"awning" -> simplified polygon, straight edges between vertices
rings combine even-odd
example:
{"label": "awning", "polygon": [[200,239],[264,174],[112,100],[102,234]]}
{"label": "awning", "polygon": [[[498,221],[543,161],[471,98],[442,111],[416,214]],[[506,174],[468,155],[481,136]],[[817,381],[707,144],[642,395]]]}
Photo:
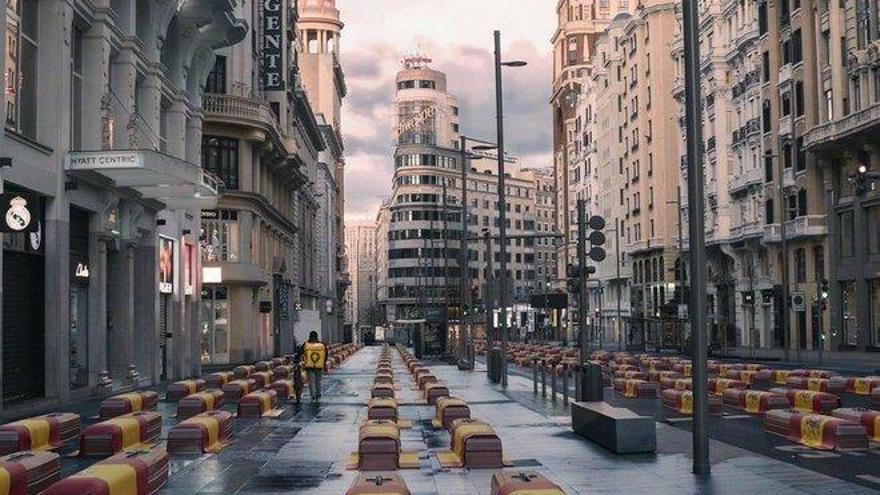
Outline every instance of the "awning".
{"label": "awning", "polygon": [[95,173],[109,179],[118,187],[123,187],[135,190],[145,198],[161,202],[171,209],[191,209],[195,210],[215,208],[222,189],[222,183],[199,167],[188,162],[157,151],[141,150],[110,150],[91,152],[68,152],[65,161],[65,169],[73,175]]}

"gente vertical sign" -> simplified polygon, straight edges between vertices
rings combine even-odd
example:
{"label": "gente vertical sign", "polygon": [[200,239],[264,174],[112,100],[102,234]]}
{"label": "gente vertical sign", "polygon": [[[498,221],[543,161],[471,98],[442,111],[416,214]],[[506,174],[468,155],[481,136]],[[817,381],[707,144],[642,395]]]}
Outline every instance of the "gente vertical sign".
{"label": "gente vertical sign", "polygon": [[285,89],[283,55],[283,16],[284,12],[282,0],[262,0],[262,69],[263,73],[262,84],[264,90],[271,91],[280,91]]}

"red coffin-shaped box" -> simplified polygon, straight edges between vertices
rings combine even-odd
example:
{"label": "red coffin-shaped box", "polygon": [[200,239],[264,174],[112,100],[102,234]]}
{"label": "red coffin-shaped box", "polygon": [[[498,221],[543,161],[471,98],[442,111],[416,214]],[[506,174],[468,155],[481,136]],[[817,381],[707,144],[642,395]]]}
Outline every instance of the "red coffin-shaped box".
{"label": "red coffin-shaped box", "polygon": [[71,413],[52,413],[45,415],[9,423],[0,427],[0,456],[26,450],[43,450],[59,448],[64,444],[75,440],[81,432],[81,421],[79,415]]}
{"label": "red coffin-shaped box", "polygon": [[157,493],[168,480],[168,454],[164,449],[152,448],[121,453],[99,462],[88,468],[51,486],[43,495],[113,495],[117,494],[134,495],[152,495]]}
{"label": "red coffin-shaped box", "polygon": [[0,471],[6,471],[8,491],[3,491],[0,483],[0,493],[7,495],[35,495],[41,493],[60,479],[60,455],[50,452],[38,452],[29,451],[15,453],[0,458]]}

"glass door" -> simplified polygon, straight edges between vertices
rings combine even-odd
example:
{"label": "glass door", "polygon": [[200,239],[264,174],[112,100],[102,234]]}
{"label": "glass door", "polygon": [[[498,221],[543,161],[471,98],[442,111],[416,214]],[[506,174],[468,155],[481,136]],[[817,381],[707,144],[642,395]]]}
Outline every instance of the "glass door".
{"label": "glass door", "polygon": [[89,377],[88,356],[88,287],[72,285],[69,292],[70,302],[69,357],[70,389],[77,389],[88,386]]}
{"label": "glass door", "polygon": [[228,287],[206,287],[202,289],[201,314],[201,358],[202,364],[229,364],[229,314]]}

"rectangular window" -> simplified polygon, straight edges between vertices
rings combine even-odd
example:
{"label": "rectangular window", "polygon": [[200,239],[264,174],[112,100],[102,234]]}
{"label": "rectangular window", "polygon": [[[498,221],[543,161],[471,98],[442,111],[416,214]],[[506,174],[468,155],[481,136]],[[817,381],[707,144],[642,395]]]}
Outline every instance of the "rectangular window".
{"label": "rectangular window", "polygon": [[869,307],[870,329],[869,333],[870,337],[870,344],[874,347],[880,347],[880,279],[873,279],[869,281]]}
{"label": "rectangular window", "polygon": [[83,33],[81,29],[75,26],[73,29],[71,47],[71,115],[70,113],[71,150],[80,150],[82,147],[82,105],[83,83]]}
{"label": "rectangular window", "polygon": [[855,281],[842,281],[840,284],[841,290],[843,325],[843,343],[850,346],[858,346],[858,340],[857,303],[857,295]]}
{"label": "rectangular window", "polygon": [[219,261],[230,262],[240,262],[240,232],[237,214],[236,210],[206,210],[202,212],[201,230],[199,239],[202,255],[202,260],[206,262],[215,262]]}
{"label": "rectangular window", "polygon": [[209,136],[205,135],[202,140],[202,168],[207,171],[212,173],[224,182],[227,189],[236,190],[239,188],[239,143],[237,139],[215,136]]}
{"label": "rectangular window", "polygon": [[6,124],[9,129],[36,140],[38,41],[38,8],[39,2],[10,0],[7,4],[6,27],[5,82]]}
{"label": "rectangular window", "polygon": [[866,209],[868,236],[868,254],[873,255],[880,255],[880,206],[873,206]]}
{"label": "rectangular window", "polygon": [[212,69],[208,76],[204,92],[212,94],[226,94],[226,79],[227,57],[219,55],[217,55]]}

